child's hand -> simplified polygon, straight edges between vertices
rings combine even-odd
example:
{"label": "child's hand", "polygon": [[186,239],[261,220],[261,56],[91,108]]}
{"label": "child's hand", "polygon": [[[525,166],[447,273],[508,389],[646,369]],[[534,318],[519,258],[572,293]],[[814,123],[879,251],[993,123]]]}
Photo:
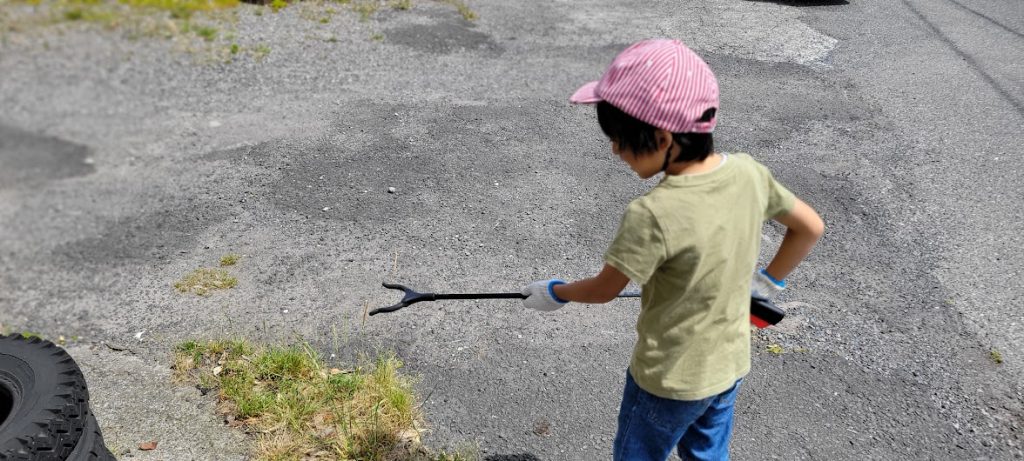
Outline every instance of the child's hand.
{"label": "child's hand", "polygon": [[521,293],[528,296],[523,301],[525,307],[541,311],[554,311],[564,306],[568,302],[558,299],[555,295],[553,289],[554,285],[565,284],[560,280],[553,279],[534,282],[522,289]]}
{"label": "child's hand", "polygon": [[763,269],[754,273],[751,286],[751,291],[764,297],[770,299],[772,298],[785,289],[786,285],[784,281],[775,279],[769,275]]}

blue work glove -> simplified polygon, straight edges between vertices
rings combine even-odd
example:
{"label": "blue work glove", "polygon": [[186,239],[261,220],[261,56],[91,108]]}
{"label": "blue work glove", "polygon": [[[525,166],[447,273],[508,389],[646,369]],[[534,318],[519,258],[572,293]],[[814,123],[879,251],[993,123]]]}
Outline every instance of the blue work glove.
{"label": "blue work glove", "polygon": [[768,299],[772,298],[785,289],[786,283],[782,280],[778,280],[769,275],[762,269],[753,274],[751,289],[752,293],[756,294]]}
{"label": "blue work glove", "polygon": [[552,279],[533,282],[522,289],[521,293],[527,296],[523,301],[525,307],[541,311],[553,311],[558,309],[568,303],[568,301],[560,300],[554,293],[553,286],[561,284],[565,284],[565,282],[557,279]]}

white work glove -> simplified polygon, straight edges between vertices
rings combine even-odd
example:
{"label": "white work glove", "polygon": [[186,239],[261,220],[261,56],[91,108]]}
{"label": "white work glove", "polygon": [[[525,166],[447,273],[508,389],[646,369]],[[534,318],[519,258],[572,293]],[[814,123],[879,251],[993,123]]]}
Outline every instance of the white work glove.
{"label": "white work glove", "polygon": [[527,308],[548,312],[556,310],[568,303],[560,299],[555,296],[553,289],[554,285],[565,284],[565,282],[557,279],[552,279],[533,282],[522,289],[521,293],[527,296],[523,301],[524,306]]}
{"label": "white work glove", "polygon": [[775,279],[766,273],[767,272],[763,269],[753,274],[751,288],[751,292],[765,298],[771,299],[785,289],[786,285],[784,281]]}

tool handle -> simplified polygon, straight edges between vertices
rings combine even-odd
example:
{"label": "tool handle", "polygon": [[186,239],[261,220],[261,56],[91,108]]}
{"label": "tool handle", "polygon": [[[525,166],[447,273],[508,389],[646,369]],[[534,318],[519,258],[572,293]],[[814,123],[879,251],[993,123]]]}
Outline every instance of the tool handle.
{"label": "tool handle", "polygon": [[520,293],[456,293],[444,294],[438,293],[440,294],[434,294],[434,299],[438,300],[447,299],[525,299],[527,296]]}
{"label": "tool handle", "polygon": [[[433,300],[452,299],[524,299],[528,296],[520,293],[451,293],[447,294],[439,293],[437,294],[433,294]],[[640,297],[640,292],[623,292],[618,295],[618,297]]]}

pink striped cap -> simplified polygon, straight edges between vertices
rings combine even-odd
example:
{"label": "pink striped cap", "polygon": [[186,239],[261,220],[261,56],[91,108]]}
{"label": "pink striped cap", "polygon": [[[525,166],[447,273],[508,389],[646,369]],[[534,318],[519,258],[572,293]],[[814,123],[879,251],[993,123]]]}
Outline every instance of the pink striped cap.
{"label": "pink striped cap", "polygon": [[698,121],[706,110],[719,107],[719,90],[716,78],[709,66],[695,53],[678,40],[654,39],[642,41],[632,45],[618,55],[598,81],[585,84],[572,95],[570,102],[577,104],[594,104],[601,101],[606,101],[626,113],[653,126],[675,133],[711,133],[716,125],[717,117],[712,117],[710,121]]}

